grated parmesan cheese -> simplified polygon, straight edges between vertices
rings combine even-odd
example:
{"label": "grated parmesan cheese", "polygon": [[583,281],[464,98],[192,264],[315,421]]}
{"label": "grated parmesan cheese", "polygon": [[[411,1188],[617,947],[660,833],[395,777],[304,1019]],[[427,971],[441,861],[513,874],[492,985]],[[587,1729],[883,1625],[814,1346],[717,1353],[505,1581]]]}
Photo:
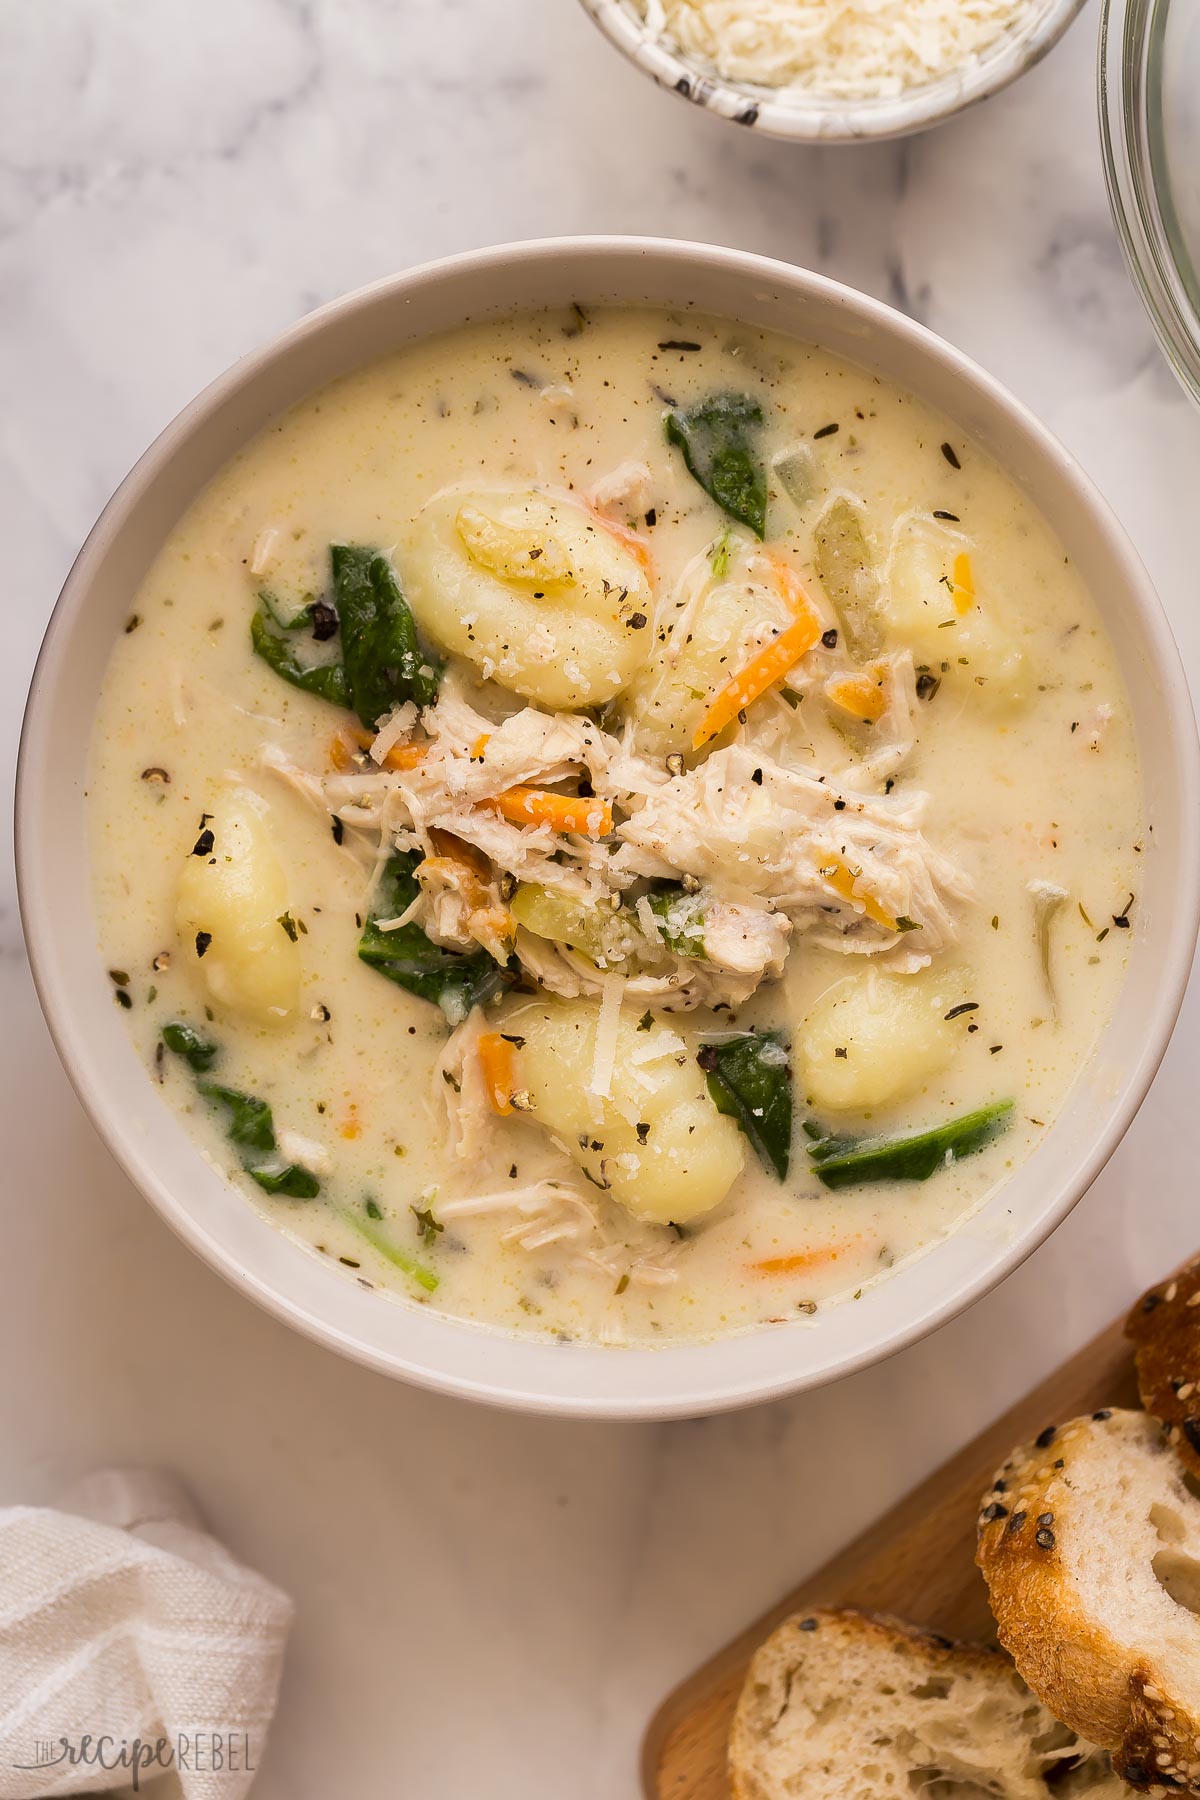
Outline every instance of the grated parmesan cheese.
{"label": "grated parmesan cheese", "polygon": [[253,545],[249,565],[250,573],[256,577],[264,575],[270,566],[280,533],[273,527],[267,527],[260,532]]}
{"label": "grated parmesan cheese", "polygon": [[370,747],[371,758],[379,766],[383,766],[389,753],[397,743],[411,732],[418,718],[418,711],[413,701],[406,701],[395,709],[382,723]]}
{"label": "grated parmesan cheese", "polygon": [[639,1066],[661,1060],[684,1051],[686,1047],[683,1039],[674,1032],[663,1028],[654,1031],[648,1038],[632,1047],[628,1059],[632,1065]]}
{"label": "grated parmesan cheese", "polygon": [[1045,12],[1049,0],[639,0],[648,28],[683,53],[732,80],[844,100],[890,98],[931,82],[978,59],[1006,33]]}
{"label": "grated parmesan cheese", "polygon": [[625,980],[620,974],[610,974],[603,977],[601,1001],[596,1029],[593,1065],[589,1086],[592,1094],[601,1098],[610,1098]]}

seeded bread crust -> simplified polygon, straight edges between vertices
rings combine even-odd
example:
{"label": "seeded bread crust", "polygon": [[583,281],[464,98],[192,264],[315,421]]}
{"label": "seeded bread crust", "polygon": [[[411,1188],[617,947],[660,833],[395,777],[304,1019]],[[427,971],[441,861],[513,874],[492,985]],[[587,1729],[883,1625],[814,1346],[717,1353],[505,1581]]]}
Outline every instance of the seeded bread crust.
{"label": "seeded bread crust", "polygon": [[1188,1472],[1200,1480],[1200,1258],[1174,1277],[1149,1290],[1128,1315],[1125,1330],[1134,1345],[1139,1388],[1144,1408],[1165,1424],[1170,1441]]}
{"label": "seeded bread crust", "polygon": [[1113,1524],[1097,1519],[1093,1501],[1073,1486],[1073,1462],[1082,1446],[1100,1437],[1111,1456],[1114,1490],[1121,1479],[1123,1453],[1132,1432],[1140,1442],[1162,1443],[1156,1423],[1140,1413],[1104,1410],[1046,1430],[1003,1465],[981,1505],[976,1559],[985,1576],[1000,1639],[1025,1681],[1055,1716],[1076,1733],[1111,1752],[1114,1769],[1132,1787],[1144,1792],[1200,1793],[1200,1669],[1194,1693],[1184,1696],[1166,1694],[1150,1654],[1137,1655],[1090,1614],[1071,1571],[1065,1546],[1086,1558],[1088,1541]]}

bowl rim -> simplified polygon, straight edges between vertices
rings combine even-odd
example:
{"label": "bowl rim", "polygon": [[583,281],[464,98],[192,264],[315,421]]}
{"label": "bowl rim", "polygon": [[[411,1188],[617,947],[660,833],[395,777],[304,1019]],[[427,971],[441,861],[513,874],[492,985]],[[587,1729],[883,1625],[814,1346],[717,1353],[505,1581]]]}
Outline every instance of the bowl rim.
{"label": "bowl rim", "polygon": [[[660,1419],[713,1413],[820,1386],[883,1360],[953,1319],[1012,1272],[1061,1223],[1103,1167],[1139,1109],[1169,1042],[1187,982],[1200,918],[1200,754],[1186,676],[1160,601],[1120,522],[1072,456],[1015,396],[956,348],[888,305],[808,270],[742,252],[675,239],[579,236],[499,245],[429,262],[345,294],[299,320],[220,374],[162,430],[113,494],[79,551],[50,617],[33,675],[21,732],[16,785],[16,855],[20,909],[36,991],[60,1059],[91,1122],[126,1174],[177,1234],[215,1270],[276,1317],[308,1336],[382,1373],[428,1388],[523,1411],[595,1419]],[[39,863],[38,759],[74,627],[89,598],[94,568],[119,538],[137,504],[192,438],[241,388],[335,324],[381,301],[401,306],[414,289],[460,274],[483,275],[505,265],[580,260],[599,270],[614,258],[636,264],[649,256],[684,275],[701,263],[736,280],[771,285],[797,299],[848,310],[856,325],[874,327],[923,355],[1003,418],[1055,466],[1066,489],[1084,507],[1117,567],[1159,684],[1180,787],[1178,857],[1183,879],[1158,985],[1141,1012],[1143,1038],[1114,1106],[1090,1143],[1070,1155],[1070,1178],[1061,1179],[1054,1199],[1006,1242],[982,1252],[966,1274],[921,1308],[822,1364],[797,1370],[789,1364],[790,1332],[748,1334],[778,1341],[770,1372],[753,1379],[706,1379],[701,1398],[680,1379],[671,1390],[632,1395],[607,1379],[624,1360],[652,1357],[657,1365],[715,1350],[712,1343],[604,1350],[606,1383],[599,1394],[516,1384],[489,1377],[486,1345],[498,1338],[479,1330],[480,1367],[469,1377],[370,1341],[281,1290],[281,1278],[247,1268],[202,1218],[187,1210],[126,1119],[102,1107],[95,1092],[102,1062],[73,1024],[77,1002],[58,965],[59,947],[38,894],[51,891],[49,871]],[[503,1340],[562,1355],[561,1347],[505,1336]],[[263,1220],[264,1229],[312,1263],[278,1227]],[[964,1235],[962,1226],[926,1251],[928,1256]],[[180,517],[203,488],[192,485],[175,516]],[[448,1315],[424,1314],[449,1329],[463,1326]],[[320,384],[296,385],[289,404]],[[187,1139],[198,1164],[203,1152]]]}
{"label": "bowl rim", "polygon": [[1085,5],[1087,0],[1044,0],[1044,11],[1029,26],[974,62],[901,95],[871,100],[822,99],[726,78],[692,61],[658,37],[634,11],[629,0],[580,0],[583,7],[607,39],[658,86],[723,119],[783,140],[815,144],[883,141],[928,129],[1008,86],[1050,52]]}

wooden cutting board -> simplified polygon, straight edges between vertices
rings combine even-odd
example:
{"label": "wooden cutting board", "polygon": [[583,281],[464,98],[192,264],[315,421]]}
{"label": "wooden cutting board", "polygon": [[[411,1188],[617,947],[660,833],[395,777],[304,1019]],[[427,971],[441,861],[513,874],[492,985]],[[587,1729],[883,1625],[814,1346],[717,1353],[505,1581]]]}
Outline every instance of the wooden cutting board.
{"label": "wooden cutting board", "polygon": [[1048,1378],[859,1537],[683,1682],[663,1703],[649,1725],[643,1747],[643,1777],[648,1800],[730,1800],[724,1756],[731,1719],[750,1658],[769,1632],[793,1611],[818,1605],[852,1604],[886,1612],[952,1636],[985,1641],[995,1638],[983,1580],[974,1563],[977,1512],[982,1493],[1012,1448],[1051,1424],[1100,1407],[1138,1404],[1131,1350],[1119,1320]]}

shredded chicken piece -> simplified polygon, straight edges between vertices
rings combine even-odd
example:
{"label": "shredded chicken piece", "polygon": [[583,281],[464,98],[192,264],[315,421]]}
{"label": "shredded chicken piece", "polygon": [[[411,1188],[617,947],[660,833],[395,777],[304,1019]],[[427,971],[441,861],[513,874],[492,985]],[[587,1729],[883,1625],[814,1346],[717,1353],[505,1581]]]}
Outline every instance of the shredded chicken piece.
{"label": "shredded chicken piece", "polygon": [[644,514],[650,503],[652,476],[648,465],[642,461],[629,459],[623,462],[595,483],[586,495],[587,502],[596,512],[606,515]]}
{"label": "shredded chicken piece", "polygon": [[572,1202],[590,1212],[586,1198],[562,1179],[548,1177],[519,1188],[512,1188],[445,1201],[438,1206],[439,1217],[442,1221],[514,1211],[525,1217],[546,1211],[551,1205],[561,1201]]}
{"label": "shredded chicken piece", "polygon": [[627,1244],[612,1244],[588,1251],[573,1259],[573,1266],[585,1272],[603,1272],[616,1285],[625,1280],[628,1286],[658,1287],[672,1284],[679,1280],[679,1270],[672,1265],[672,1257],[678,1254],[678,1246],[642,1254],[631,1253]]}
{"label": "shredded chicken piece", "polygon": [[717,900],[706,904],[703,921],[703,950],[706,958],[730,971],[754,976],[757,981],[764,978],[777,979],[782,975],[792,923],[784,914],[744,905]]}
{"label": "shredded chicken piece", "polygon": [[674,611],[660,620],[660,629],[667,634],[662,659],[667,666],[678,661],[688,643],[697,612],[714,584],[712,563],[716,545],[711,543],[687,561],[680,575],[674,592]]}
{"label": "shredded chicken piece", "polygon": [[858,789],[882,784],[890,776],[894,776],[909,758],[917,740],[917,707],[916,676],[911,652],[906,651],[880,660],[878,666],[884,670],[886,709],[872,729],[872,750],[860,760],[839,771],[839,780],[846,786]]}
{"label": "shredded chicken piece", "polygon": [[432,1080],[432,1094],[435,1112],[444,1108],[450,1126],[450,1148],[456,1159],[469,1164],[479,1162],[487,1153],[490,1132],[494,1119],[482,1073],[478,1042],[485,1025],[481,1008],[471,1008],[465,1020],[451,1032],[435,1065]]}
{"label": "shredded chicken piece", "polygon": [[464,948],[478,942],[499,964],[505,965],[510,955],[514,928],[512,918],[501,902],[498,884],[493,875],[491,863],[472,846],[436,828],[430,833],[436,854],[424,858],[415,871],[423,894],[406,916],[420,917],[427,934],[442,945]]}
{"label": "shredded chicken piece", "polygon": [[437,1213],[442,1224],[486,1217],[514,1216],[514,1223],[502,1233],[502,1239],[532,1253],[557,1244],[572,1247],[571,1266],[594,1275],[604,1275],[616,1287],[623,1279],[627,1285],[654,1288],[677,1282],[679,1243],[666,1241],[663,1228],[637,1225],[622,1214],[621,1241],[606,1241],[606,1225],[599,1213],[606,1203],[590,1199],[565,1180],[548,1176],[523,1187],[446,1200],[438,1204]]}
{"label": "shredded chicken piece", "polygon": [[[967,898],[970,891],[964,877],[929,845],[919,828],[924,796],[867,797],[806,771],[789,768],[742,742],[715,754],[645,802],[616,830],[623,846],[614,858],[619,873],[655,877],[688,874],[728,899],[768,899],[790,918],[794,929],[833,949],[869,954],[898,951],[896,966],[921,966],[955,938],[947,897]],[[836,886],[836,871],[848,871],[857,897],[849,897]],[[894,922],[908,921],[900,932],[871,917],[868,901]]]}
{"label": "shredded chicken piece", "polygon": [[[876,751],[835,772],[798,766],[783,703],[741,728],[735,742],[688,769],[681,758],[662,763],[638,752],[632,725],[616,736],[584,714],[549,713],[529,705],[498,719],[481,711],[454,673],[405,744],[392,715],[355,770],[314,775],[268,747],[262,764],[346,824],[377,836],[376,874],[394,849],[419,852],[420,899],[405,913],[441,945],[466,951],[481,945],[501,964],[513,954],[530,981],[560,996],[603,995],[608,977],[622,975],[627,995],[670,1008],[743,1003],[762,981],[780,978],[793,934],[847,954],[884,955],[896,970],[918,970],[956,937],[949,901],[970,897],[969,883],[925,838],[921,829],[925,796],[913,790],[884,796],[869,790],[903,761],[915,739],[915,687],[911,656],[884,658],[887,708],[870,733]],[[604,953],[514,929],[505,898],[515,883],[532,884],[596,917],[616,905],[622,922]],[[552,822],[517,824],[497,812],[494,798],[516,787],[552,792],[566,783],[592,796],[616,818],[608,838],[555,829]],[[685,895],[659,912],[649,901],[647,883],[682,882]],[[412,766],[379,766],[399,747]]]}
{"label": "shredded chicken piece", "polygon": [[504,1242],[514,1242],[527,1251],[539,1250],[560,1242],[578,1243],[599,1234],[600,1226],[595,1209],[581,1193],[567,1182],[554,1178],[545,1178],[524,1187],[445,1201],[439,1205],[438,1215],[441,1222],[511,1213],[518,1215],[515,1224],[503,1233]]}

